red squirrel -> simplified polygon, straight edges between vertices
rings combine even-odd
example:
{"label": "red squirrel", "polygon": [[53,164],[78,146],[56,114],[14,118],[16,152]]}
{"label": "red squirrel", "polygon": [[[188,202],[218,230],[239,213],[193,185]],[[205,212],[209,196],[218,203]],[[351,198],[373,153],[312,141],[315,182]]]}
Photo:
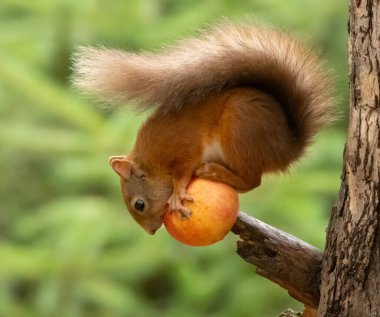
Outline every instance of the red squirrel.
{"label": "red squirrel", "polygon": [[329,77],[313,50],[304,47],[296,40],[281,32],[260,26],[224,22],[207,30],[198,37],[185,40],[156,54],[148,53],[135,53],[103,48],[81,48],[74,59],[74,84],[83,91],[109,101],[118,103],[133,100],[137,110],[154,109],[140,129],[134,147],[128,155],[111,157],[110,164],[115,172],[120,176],[122,196],[127,207],[133,217],[148,233],[153,234],[162,225],[165,208],[178,212],[184,217],[190,217],[192,211],[183,206],[184,201],[193,199],[186,192],[187,185],[194,176],[228,184],[240,192],[246,192],[260,185],[262,173],[285,171],[303,154],[316,132],[330,120],[332,101]]}

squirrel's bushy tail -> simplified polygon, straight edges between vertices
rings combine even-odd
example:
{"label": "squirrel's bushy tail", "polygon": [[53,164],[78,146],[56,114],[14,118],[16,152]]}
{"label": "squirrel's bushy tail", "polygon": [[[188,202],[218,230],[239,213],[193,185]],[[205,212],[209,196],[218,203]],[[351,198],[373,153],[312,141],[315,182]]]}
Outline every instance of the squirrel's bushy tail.
{"label": "squirrel's bushy tail", "polygon": [[322,125],[329,121],[332,102],[330,84],[327,73],[323,69],[316,54],[311,50],[304,47],[296,40],[283,33],[250,24],[241,24],[224,23],[212,28],[197,38],[188,39],[175,46],[167,48],[160,54],[143,53],[139,54],[104,48],[81,48],[74,59],[74,84],[84,91],[112,102],[123,102],[127,100],[135,100],[137,109],[144,110],[155,107],[163,113],[176,110],[186,106],[194,105],[222,91],[236,87],[253,87],[261,89],[272,95],[282,106],[292,129],[301,147],[305,146]]}

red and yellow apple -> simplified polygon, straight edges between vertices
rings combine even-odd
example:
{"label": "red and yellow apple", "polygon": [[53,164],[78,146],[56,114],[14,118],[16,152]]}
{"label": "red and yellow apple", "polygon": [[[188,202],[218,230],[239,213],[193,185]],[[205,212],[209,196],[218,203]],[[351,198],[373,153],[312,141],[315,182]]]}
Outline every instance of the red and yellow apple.
{"label": "red and yellow apple", "polygon": [[235,222],[237,216],[239,204],[237,191],[226,184],[202,179],[195,179],[190,182],[186,192],[192,196],[193,202],[185,201],[184,206],[191,209],[192,213],[189,219],[182,219],[178,212],[167,211],[164,216],[164,224],[169,234],[177,240],[183,243],[194,246],[204,246],[212,244],[223,239],[230,230]]}

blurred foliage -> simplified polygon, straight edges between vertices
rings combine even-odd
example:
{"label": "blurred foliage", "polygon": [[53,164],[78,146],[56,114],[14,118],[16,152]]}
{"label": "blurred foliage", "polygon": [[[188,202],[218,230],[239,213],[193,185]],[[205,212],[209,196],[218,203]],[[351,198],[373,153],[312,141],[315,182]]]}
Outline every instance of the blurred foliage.
{"label": "blurred foliage", "polygon": [[[22,317],[179,316],[275,316],[286,307],[301,308],[281,288],[253,273],[255,269],[235,255],[236,237],[230,235],[222,242],[206,248],[192,248],[177,243],[162,229],[153,237],[147,235],[133,222],[123,206],[119,191],[117,178],[109,168],[107,162],[108,156],[128,152],[134,141],[137,129],[142,119],[121,109],[114,110],[96,106],[69,87],[70,58],[77,45],[101,44],[136,50],[153,50],[193,33],[197,28],[223,16],[241,19],[251,16],[296,33],[320,48],[328,66],[336,72],[337,105],[344,119],[347,100],[347,76],[346,35],[347,5],[339,0],[212,0],[208,1],[174,0],[81,0],[32,0],[1,0],[0,12],[0,317]],[[288,175],[267,176],[259,189],[241,196],[241,209],[267,222],[322,248],[329,212],[337,194],[345,132],[346,118],[321,135],[306,157]]]}

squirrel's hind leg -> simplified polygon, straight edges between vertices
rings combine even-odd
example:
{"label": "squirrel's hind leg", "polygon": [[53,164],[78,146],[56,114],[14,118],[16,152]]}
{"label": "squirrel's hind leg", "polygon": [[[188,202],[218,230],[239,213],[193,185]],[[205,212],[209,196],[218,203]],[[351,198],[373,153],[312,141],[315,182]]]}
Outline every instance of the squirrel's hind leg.
{"label": "squirrel's hind leg", "polygon": [[261,182],[261,176],[256,177],[248,180],[241,177],[237,175],[226,167],[220,164],[212,162],[205,162],[195,171],[195,175],[201,178],[215,181],[224,183],[229,185],[235,189],[240,192],[245,192],[259,186]]}

